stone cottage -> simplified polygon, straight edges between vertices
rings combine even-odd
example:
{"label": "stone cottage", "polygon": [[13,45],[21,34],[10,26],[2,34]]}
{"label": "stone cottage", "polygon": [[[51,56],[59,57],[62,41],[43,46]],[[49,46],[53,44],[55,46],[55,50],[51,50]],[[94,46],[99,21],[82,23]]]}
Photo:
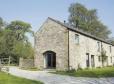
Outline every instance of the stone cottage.
{"label": "stone cottage", "polygon": [[114,63],[114,46],[110,43],[100,38],[96,37],[92,35],[82,31],[77,28],[74,28],[74,27],[62,22],[55,20],[51,18],[48,18],[44,23],[39,30],[39,31],[36,32],[35,37],[35,66],[39,68],[40,69],[54,69],[52,68],[59,70],[76,69],[80,68],[84,68],[101,67],[102,65],[102,61],[101,52],[104,51],[106,52],[106,59],[104,65],[107,66],[112,66]]}

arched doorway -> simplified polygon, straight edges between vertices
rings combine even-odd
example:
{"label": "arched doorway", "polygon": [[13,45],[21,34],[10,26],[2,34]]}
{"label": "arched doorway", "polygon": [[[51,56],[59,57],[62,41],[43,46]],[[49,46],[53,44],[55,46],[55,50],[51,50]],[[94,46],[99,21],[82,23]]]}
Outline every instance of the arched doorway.
{"label": "arched doorway", "polygon": [[50,69],[53,68],[51,69],[56,68],[56,53],[52,51],[46,51],[44,54],[44,68],[48,68]]}

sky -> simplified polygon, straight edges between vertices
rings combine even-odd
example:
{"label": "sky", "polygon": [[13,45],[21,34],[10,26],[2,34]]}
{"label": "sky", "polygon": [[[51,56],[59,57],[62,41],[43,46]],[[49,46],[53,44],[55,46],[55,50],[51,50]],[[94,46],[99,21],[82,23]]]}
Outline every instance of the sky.
{"label": "sky", "polygon": [[[1,17],[5,20],[3,21],[10,22],[16,20],[21,20],[30,23],[32,25],[32,29],[34,32],[38,31],[38,30],[45,20],[49,17],[56,19],[62,22],[65,20],[67,21],[68,19],[69,14],[68,9],[71,3],[75,3],[77,2],[82,4],[89,9],[97,9],[98,13],[98,16],[102,22],[103,23],[110,29],[112,33],[112,34],[110,35],[114,37],[114,27],[114,0],[0,0],[0,17]],[[33,45],[34,41],[33,39],[30,35],[29,38]]]}

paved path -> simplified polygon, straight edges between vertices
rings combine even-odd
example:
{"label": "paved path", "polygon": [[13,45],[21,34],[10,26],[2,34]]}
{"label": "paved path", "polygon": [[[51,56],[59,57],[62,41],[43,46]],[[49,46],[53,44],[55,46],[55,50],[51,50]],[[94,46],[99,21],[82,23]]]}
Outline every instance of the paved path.
{"label": "paved path", "polygon": [[74,77],[59,75],[49,73],[46,71],[31,71],[21,70],[16,67],[11,67],[9,72],[13,75],[26,78],[30,79],[37,80],[44,82],[46,84],[114,84],[114,78],[92,78],[78,77]]}

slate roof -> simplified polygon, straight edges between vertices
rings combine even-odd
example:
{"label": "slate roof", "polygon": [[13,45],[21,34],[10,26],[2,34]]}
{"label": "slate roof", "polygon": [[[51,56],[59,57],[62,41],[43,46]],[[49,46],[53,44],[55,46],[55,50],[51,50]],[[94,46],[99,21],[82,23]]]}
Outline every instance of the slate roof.
{"label": "slate roof", "polygon": [[61,22],[52,18],[48,17],[48,19],[49,19],[67,28],[68,29],[81,34],[94,39],[100,41],[114,46],[112,43],[105,40],[101,38],[95,36],[89,33],[85,32],[84,31],[79,29],[80,28],[76,28],[72,26]]}

